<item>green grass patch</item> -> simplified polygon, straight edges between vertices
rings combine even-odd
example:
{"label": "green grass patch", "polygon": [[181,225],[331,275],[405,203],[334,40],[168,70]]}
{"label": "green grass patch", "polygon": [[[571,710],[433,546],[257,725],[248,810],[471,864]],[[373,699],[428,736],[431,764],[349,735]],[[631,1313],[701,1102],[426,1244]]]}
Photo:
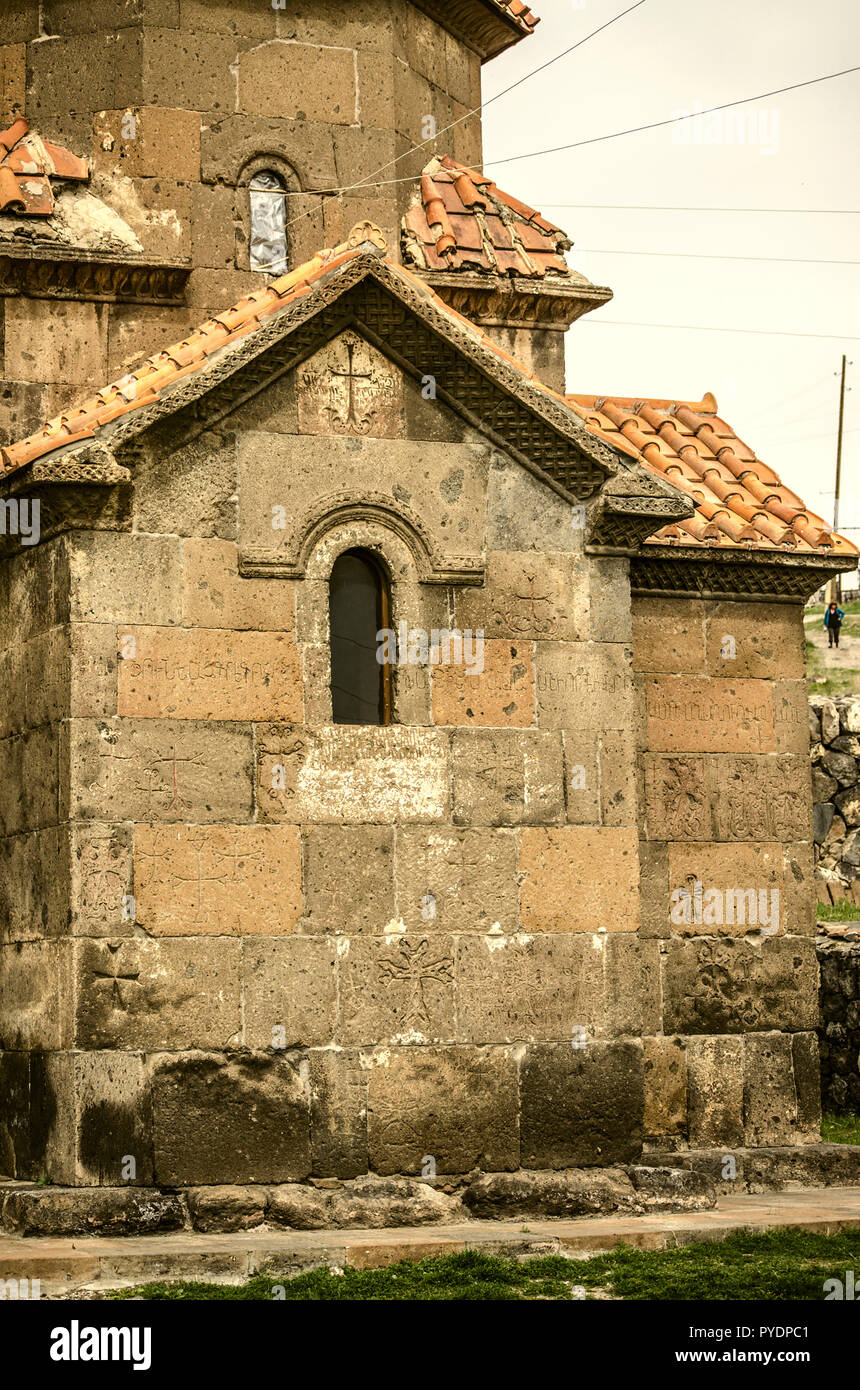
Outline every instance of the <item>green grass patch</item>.
{"label": "green grass patch", "polygon": [[860,1145],[860,1116],[846,1115],[842,1116],[822,1116],[821,1134],[823,1142]]}
{"label": "green grass patch", "polygon": [[846,899],[841,899],[836,904],[817,902],[817,917],[819,921],[828,922],[847,922],[860,920],[860,907]]}
{"label": "green grass patch", "polygon": [[318,1269],[290,1278],[257,1277],[240,1286],[193,1283],[154,1283],[112,1293],[114,1299],[177,1300],[271,1300],[276,1297],[292,1301],[476,1301],[570,1300],[583,1296],[607,1296],[628,1301],[822,1300],[826,1278],[842,1278],[860,1262],[860,1231],[829,1235],[789,1229],[752,1234],[736,1234],[721,1242],[698,1243],[661,1252],[637,1250],[623,1244],[610,1253],[579,1261],[556,1256],[517,1261],[470,1252],[398,1264],[380,1270]]}

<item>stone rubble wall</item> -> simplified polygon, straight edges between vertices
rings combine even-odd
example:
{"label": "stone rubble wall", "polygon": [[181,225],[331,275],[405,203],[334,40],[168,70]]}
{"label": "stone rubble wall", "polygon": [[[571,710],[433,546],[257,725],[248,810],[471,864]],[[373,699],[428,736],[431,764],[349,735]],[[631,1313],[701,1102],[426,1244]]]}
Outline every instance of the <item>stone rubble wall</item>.
{"label": "stone rubble wall", "polygon": [[819,1046],[821,1072],[822,1106],[827,1114],[860,1114],[860,923],[851,928],[825,925],[819,927],[817,951],[821,975]]}
{"label": "stone rubble wall", "polygon": [[847,696],[836,697],[812,696],[809,702],[816,878],[819,882],[819,899],[834,902],[846,899],[860,905],[860,698]]}

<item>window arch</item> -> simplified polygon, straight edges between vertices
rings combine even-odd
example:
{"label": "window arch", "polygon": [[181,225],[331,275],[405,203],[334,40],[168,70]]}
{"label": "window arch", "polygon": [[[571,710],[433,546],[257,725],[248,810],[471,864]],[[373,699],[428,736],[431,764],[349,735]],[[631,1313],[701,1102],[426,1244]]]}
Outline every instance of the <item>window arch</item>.
{"label": "window arch", "polygon": [[281,175],[270,169],[261,169],[254,173],[249,183],[250,225],[250,268],[274,276],[284,273],[288,267],[287,222],[287,186]]}
{"label": "window arch", "polygon": [[354,549],[342,553],[333,564],[329,585],[332,717],[335,724],[385,725],[392,723],[391,666],[376,659],[379,649],[378,632],[391,626],[389,579],[376,557],[366,550]]}

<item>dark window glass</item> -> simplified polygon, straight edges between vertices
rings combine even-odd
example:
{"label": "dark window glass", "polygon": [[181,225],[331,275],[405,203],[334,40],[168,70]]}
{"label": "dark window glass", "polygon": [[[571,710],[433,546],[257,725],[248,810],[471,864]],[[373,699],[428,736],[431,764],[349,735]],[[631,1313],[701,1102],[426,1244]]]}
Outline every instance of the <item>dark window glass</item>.
{"label": "dark window glass", "polygon": [[377,725],[390,723],[390,668],[377,660],[379,629],[389,626],[388,588],[383,572],[373,557],[360,551],[349,551],[339,557],[333,567],[330,583],[331,680],[333,716],[334,723]]}

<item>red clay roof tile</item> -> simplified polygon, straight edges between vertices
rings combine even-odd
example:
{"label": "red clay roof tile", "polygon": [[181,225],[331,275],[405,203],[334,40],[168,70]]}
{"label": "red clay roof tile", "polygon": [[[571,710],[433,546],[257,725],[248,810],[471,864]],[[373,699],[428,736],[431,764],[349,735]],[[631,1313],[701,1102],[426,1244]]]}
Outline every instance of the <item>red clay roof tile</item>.
{"label": "red clay roof tile", "polygon": [[51,216],[55,203],[51,179],[86,181],[89,177],[89,164],[61,146],[42,140],[31,128],[25,118],[18,118],[11,127],[0,133],[0,214],[11,213],[27,216]]}
{"label": "red clay roof tile", "polygon": [[798,495],[782,484],[776,472],[757,460],[754,453],[717,414],[717,402],[710,393],[700,402],[674,402],[666,399],[638,400],[568,394],[566,400],[593,433],[638,459],[650,471],[665,478],[689,496],[696,507],[696,517],[663,528],[644,543],[729,548],[790,550],[799,553],[858,554],[856,545],[833,532],[826,522],[807,509]]}
{"label": "red clay roof tile", "polygon": [[470,271],[535,278],[569,277],[573,274],[562,255],[572,244],[564,232],[541,217],[535,210],[502,190],[481,174],[447,157],[434,158],[425,168],[412,204],[403,221],[404,260],[426,270]]}

